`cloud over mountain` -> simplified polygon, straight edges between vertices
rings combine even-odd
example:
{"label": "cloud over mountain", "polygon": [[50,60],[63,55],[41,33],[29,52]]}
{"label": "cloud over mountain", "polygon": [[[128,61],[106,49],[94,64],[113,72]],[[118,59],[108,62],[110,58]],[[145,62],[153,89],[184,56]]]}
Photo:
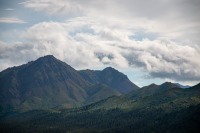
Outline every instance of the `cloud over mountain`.
{"label": "cloud over mountain", "polygon": [[90,19],[82,17],[83,18],[78,18],[69,20],[64,23],[54,22],[44,22],[34,25],[24,32],[21,37],[26,38],[24,42],[16,44],[12,44],[13,46],[2,44],[0,48],[7,52],[2,52],[1,57],[5,60],[9,59],[14,61],[19,60],[28,60],[29,58],[38,57],[47,54],[52,54],[61,59],[64,60],[73,66],[79,67],[90,66],[90,67],[106,65],[112,65],[120,67],[141,67],[147,71],[152,77],[169,78],[176,80],[198,80],[200,77],[200,61],[196,60],[200,57],[199,50],[189,45],[180,44],[172,40],[160,39],[153,40],[145,39],[138,41],[130,37],[134,31],[130,29],[125,30],[119,26],[120,22],[114,23],[116,27],[110,25],[102,26],[105,21],[89,21]]}
{"label": "cloud over mountain", "polygon": [[[19,17],[26,21],[31,23],[25,24],[17,29],[10,29],[4,33],[0,33],[2,37],[13,38],[11,34],[13,30],[20,31],[18,35],[22,38],[15,37],[14,42],[11,38],[8,43],[0,38],[0,62],[5,62],[0,64],[1,70],[7,67],[24,63],[29,60],[33,60],[41,56],[48,54],[52,54],[58,58],[65,61],[78,69],[103,67],[104,66],[116,66],[120,68],[137,69],[146,73],[152,77],[157,77],[163,79],[169,79],[175,81],[181,81],[194,82],[200,80],[200,61],[198,60],[200,57],[200,41],[199,37],[200,31],[200,18],[198,14],[200,2],[196,0],[192,0],[189,2],[185,0],[180,1],[164,0],[151,0],[147,1],[137,0],[126,0],[122,1],[116,0],[111,0],[107,1],[101,0],[89,0],[85,1],[77,0],[60,0],[56,1],[48,0],[31,0],[27,1],[20,1],[16,7],[5,7],[2,9],[14,8],[16,12],[16,19],[18,16],[18,5],[22,11],[20,15],[26,18]],[[32,14],[34,21],[30,18],[30,14]]]}

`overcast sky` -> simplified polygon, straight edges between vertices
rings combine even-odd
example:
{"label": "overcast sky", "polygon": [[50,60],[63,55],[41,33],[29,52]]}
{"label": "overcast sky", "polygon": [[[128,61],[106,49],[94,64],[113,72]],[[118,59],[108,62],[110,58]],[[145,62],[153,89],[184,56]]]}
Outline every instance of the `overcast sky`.
{"label": "overcast sky", "polygon": [[50,54],[72,66],[77,69],[102,69],[108,66],[111,66],[128,75],[131,81],[140,86],[147,85],[151,83],[155,83],[160,84],[166,81],[177,82],[184,84],[193,85],[200,82],[200,0],[26,0],[0,0],[0,71],[9,67],[20,65],[45,55]]}

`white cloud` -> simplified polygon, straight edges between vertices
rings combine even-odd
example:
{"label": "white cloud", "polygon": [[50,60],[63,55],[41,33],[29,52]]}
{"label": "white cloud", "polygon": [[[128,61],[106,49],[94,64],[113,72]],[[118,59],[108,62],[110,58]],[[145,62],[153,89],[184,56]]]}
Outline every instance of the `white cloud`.
{"label": "white cloud", "polygon": [[[0,45],[2,50],[0,55],[1,59],[8,63],[15,62],[25,62],[47,54],[52,54],[76,68],[92,68],[107,65],[115,66],[123,68],[135,67],[142,68],[154,77],[167,78],[178,81],[198,81],[200,78],[200,60],[199,62],[200,55],[199,53],[200,49],[192,47],[194,45],[186,45],[179,42],[166,39],[157,38],[153,40],[144,39],[140,41],[137,41],[129,37],[132,33],[136,32],[134,27],[128,26],[124,28],[120,25],[126,25],[126,22],[120,21],[109,22],[108,20],[100,19],[94,20],[88,17],[80,17],[64,22],[66,23],[52,22],[44,22],[34,25],[24,32],[22,36],[25,40],[24,42],[10,45]],[[107,23],[107,25],[103,24]]]}
{"label": "white cloud", "polygon": [[63,13],[67,13],[68,15],[77,14],[82,12],[82,9],[80,5],[73,0],[55,0],[57,1],[51,0],[28,0],[30,1],[26,1],[19,4],[23,4],[25,7],[34,9],[36,11],[43,11],[51,15]]}
{"label": "white cloud", "polygon": [[70,36],[69,36],[67,31],[71,28],[66,24],[62,23],[50,22],[45,22],[32,26],[29,30],[24,33],[23,38],[26,38],[28,43],[32,43],[29,45],[33,46],[33,50],[38,57],[44,55],[48,54],[52,54],[61,59],[66,61],[70,64],[74,66],[78,66],[81,67],[86,66],[90,66],[92,62],[92,64],[97,64],[98,66],[98,59],[94,58],[94,54],[91,51],[92,49],[89,44],[87,44],[81,43],[75,40]]}
{"label": "white cloud", "polygon": [[[120,20],[126,21],[129,25],[122,26],[126,27],[133,24],[135,28],[144,29],[149,32],[159,33],[164,37],[181,40],[187,38],[187,40],[193,41],[200,44],[199,33],[200,35],[200,16],[198,15],[200,3],[198,0],[193,0],[189,1],[185,0],[150,0],[146,1],[142,0],[122,0],[124,1],[116,0],[111,0],[107,1],[103,0],[89,0],[85,1],[79,0],[60,0],[56,1],[48,0],[30,0],[23,3],[24,6],[35,10],[45,12],[49,14],[56,15],[65,14],[67,18],[73,14],[80,16],[91,16],[94,20],[100,18],[98,17],[104,16],[104,19],[110,21],[117,21],[109,18],[116,18]],[[112,24],[111,22],[107,24]]]}
{"label": "white cloud", "polygon": [[[192,0],[189,2],[186,0],[171,1],[173,0],[151,0],[147,1],[137,0],[111,0],[107,1],[103,0],[89,0],[85,1],[79,0],[60,0],[56,1],[50,0],[31,0],[21,3],[24,7],[32,9],[38,13],[38,18],[45,16],[51,20],[57,20],[61,22],[41,22],[26,29],[21,36],[20,43],[7,44],[2,42],[0,44],[0,62],[6,62],[1,64],[0,69],[6,68],[7,66],[18,65],[47,54],[52,54],[76,68],[91,68],[110,65],[125,68],[141,68],[153,77],[173,80],[173,81],[195,82],[200,80],[200,51],[200,41],[199,37],[200,31],[200,18],[198,14],[200,4],[198,0]],[[24,23],[24,21],[17,18],[2,18],[0,22]],[[41,16],[38,12],[42,12]]]}
{"label": "white cloud", "polygon": [[12,17],[10,18],[0,18],[0,23],[15,23],[20,24],[27,23],[25,21],[18,18]]}

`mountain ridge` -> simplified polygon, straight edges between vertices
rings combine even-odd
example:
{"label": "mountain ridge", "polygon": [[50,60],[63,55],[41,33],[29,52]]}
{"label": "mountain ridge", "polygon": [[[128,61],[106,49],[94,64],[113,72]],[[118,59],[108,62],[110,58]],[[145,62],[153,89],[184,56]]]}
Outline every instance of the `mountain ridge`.
{"label": "mountain ridge", "polygon": [[[139,89],[139,87],[130,81],[127,76],[115,69],[111,67],[107,67],[101,71],[97,70],[92,70],[86,69],[88,70],[83,70],[79,71],[80,75],[82,75],[82,77],[90,82],[95,83],[102,83],[116,89],[118,91],[124,94],[129,93],[127,92],[133,91]],[[124,89],[121,89],[122,88]]]}
{"label": "mountain ridge", "polygon": [[[49,55],[38,58],[38,59],[19,66],[12,67],[4,70],[0,73],[0,89],[1,93],[0,96],[1,110],[11,110],[20,109],[24,110],[37,109],[45,109],[52,108],[64,104],[69,108],[80,105],[83,103],[87,105],[86,101],[95,102],[97,100],[101,100],[107,97],[114,95],[120,95],[122,91],[121,90],[126,89],[126,85],[122,85],[116,89],[110,82],[102,82],[102,80],[92,82],[80,74],[80,71],[75,70],[74,68],[64,62],[57,59],[52,55]],[[132,85],[133,83],[123,74],[113,68],[105,68],[105,70],[99,71],[101,76],[103,75],[103,77],[108,73],[111,78],[112,82],[115,80],[113,74],[119,76],[118,82],[125,77],[126,81],[127,82]],[[93,89],[97,88],[96,94],[90,94],[87,88]],[[105,75],[103,72],[106,70]],[[115,71],[113,73],[109,71]],[[92,85],[95,88],[91,88]],[[131,90],[135,90],[132,87]],[[91,101],[92,98],[95,101]]]}
{"label": "mountain ridge", "polygon": [[180,87],[175,84],[170,82],[166,82],[164,83],[160,84],[162,85],[157,85],[153,83],[147,86],[145,86],[135,91],[131,92],[128,94],[127,93],[127,97],[131,98],[132,99],[143,97],[145,97],[159,93],[161,93],[172,88],[174,88],[178,87],[178,88]]}

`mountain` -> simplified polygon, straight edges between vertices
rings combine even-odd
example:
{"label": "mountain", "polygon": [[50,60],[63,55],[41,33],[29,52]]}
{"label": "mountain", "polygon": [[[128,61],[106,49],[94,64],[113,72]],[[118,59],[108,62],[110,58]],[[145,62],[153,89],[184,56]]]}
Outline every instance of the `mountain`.
{"label": "mountain", "polygon": [[35,61],[30,62],[21,66],[6,69],[0,73],[0,89],[1,93],[0,100],[1,105],[4,108],[18,108],[18,107],[26,109],[49,108],[53,107],[61,103],[68,103],[70,107],[78,102],[84,101],[87,96],[87,94],[83,88],[92,85],[86,81],[79,75],[77,71],[70,66],[63,62],[50,55],[39,58]]}
{"label": "mountain", "polygon": [[86,80],[94,84],[98,83],[102,83],[115,89],[121,93],[125,94],[131,91],[133,91],[139,89],[139,87],[137,86],[129,80],[127,76],[122,73],[111,67],[108,67],[101,71],[85,70],[83,70],[79,71],[80,75]]}
{"label": "mountain", "polygon": [[198,133],[200,130],[199,126],[200,124],[200,83],[192,87],[185,89],[182,88],[178,85],[170,82],[166,82],[160,85],[153,84],[140,88],[136,86],[123,74],[113,68],[109,67],[101,71],[87,70],[78,71],[61,61],[50,55],[48,55],[23,65],[6,69],[0,73],[0,131],[3,133],[12,132],[16,133],[27,132],[81,132],[85,133],[92,132],[130,132],[139,133],[143,132],[182,133],[189,133],[187,132]]}
{"label": "mountain", "polygon": [[20,66],[9,68],[1,72],[0,73],[0,112],[6,111],[19,110],[23,110],[23,111],[35,109],[46,109],[63,106],[63,107],[68,108],[85,105],[95,102],[114,95],[121,95],[122,92],[127,92],[133,90],[138,87],[131,82],[126,76],[113,68],[106,68],[101,71],[86,70],[82,71],[78,71],[73,68],[69,65],[57,59],[51,55],[47,55],[36,60]]}
{"label": "mountain", "polygon": [[179,86],[173,83],[169,82],[166,82],[160,85],[152,84],[148,86],[143,87],[139,89],[136,91],[130,92],[132,93],[127,94],[127,97],[134,99],[137,98],[144,97],[152,95],[163,92],[172,88],[176,88],[177,86],[179,89]]}

